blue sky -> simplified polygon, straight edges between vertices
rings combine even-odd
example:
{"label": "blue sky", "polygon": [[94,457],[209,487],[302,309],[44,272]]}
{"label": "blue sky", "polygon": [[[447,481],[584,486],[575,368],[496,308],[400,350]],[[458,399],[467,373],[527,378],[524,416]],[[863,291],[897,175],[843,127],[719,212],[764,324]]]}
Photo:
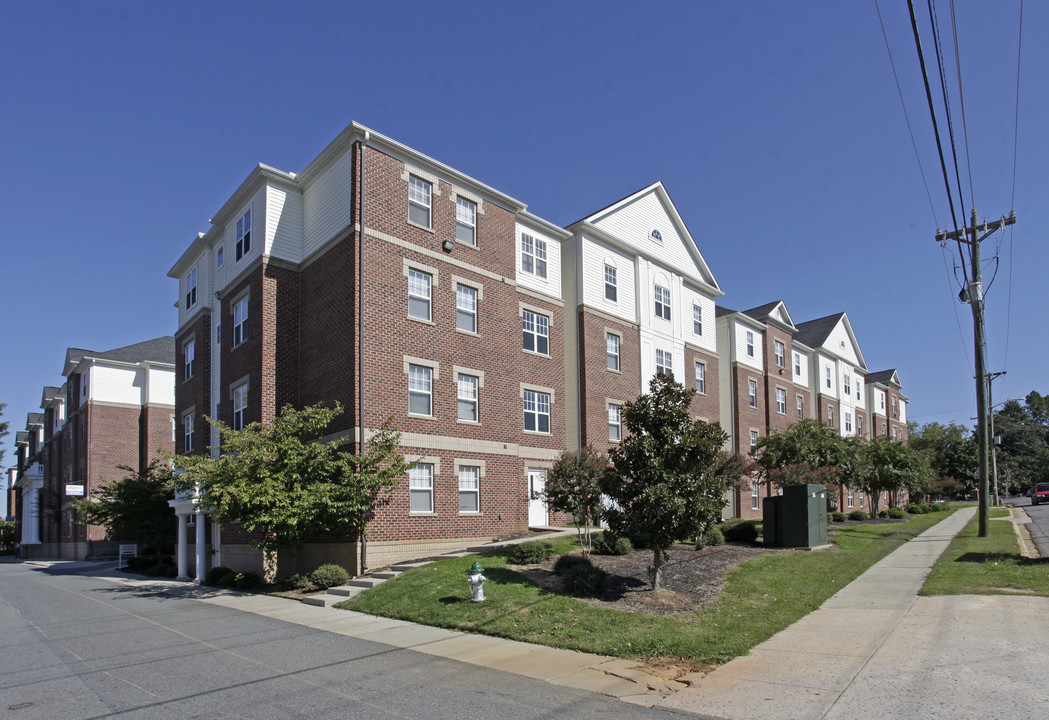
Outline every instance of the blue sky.
{"label": "blue sky", "polygon": [[[850,2],[356,2],[8,2],[0,26],[0,247],[4,268],[0,297],[5,319],[0,358],[0,398],[14,430],[38,407],[42,385],[59,384],[67,346],[104,350],[175,332],[177,285],[165,273],[257,162],[298,172],[348,123],[356,120],[522,200],[539,216],[564,226],[656,180],[662,179],[724,292],[723,305],[741,310],[783,298],[796,323],[847,310],[871,371],[897,367],[915,420],[969,423],[975,412],[971,318],[933,234],[950,219],[907,12],[902,0],[881,0],[881,10],[932,201],[922,181],[873,2]],[[1049,341],[1037,317],[1049,256],[1045,235],[1047,145],[1042,136],[1049,98],[1043,87],[1049,45],[1039,41],[1049,22],[1049,4],[1026,3],[1014,196],[1013,183],[1019,1],[957,4],[957,17],[968,148],[963,141],[949,7],[940,16],[960,158],[971,160],[975,204],[982,217],[996,218],[1014,208],[1019,222],[982,245],[986,257],[1002,242],[999,272],[987,295],[988,370],[1009,373],[995,384],[996,400],[1048,391],[1044,370]],[[933,38],[923,9],[922,40],[931,60]],[[962,168],[966,208],[971,206],[967,168]]]}

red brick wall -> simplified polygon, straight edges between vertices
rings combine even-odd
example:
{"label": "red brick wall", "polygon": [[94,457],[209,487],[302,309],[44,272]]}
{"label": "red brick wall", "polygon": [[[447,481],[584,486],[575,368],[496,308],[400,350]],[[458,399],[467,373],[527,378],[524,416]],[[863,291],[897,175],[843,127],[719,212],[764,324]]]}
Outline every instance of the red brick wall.
{"label": "red brick wall", "polygon": [[[581,446],[589,445],[596,451],[606,453],[614,443],[610,443],[606,397],[626,402],[635,400],[640,393],[640,342],[638,328],[633,324],[617,321],[580,309],[578,313],[579,357],[581,397]],[[620,333],[620,372],[607,369],[606,335],[608,331]]]}
{"label": "red brick wall", "polygon": [[[748,366],[733,362],[730,372],[732,373],[733,396],[732,400],[735,404],[734,423],[732,431],[735,442],[733,450],[739,454],[746,455],[750,453],[750,430],[757,429],[759,438],[766,435],[766,403],[765,394],[762,390],[763,382],[762,372]],[[757,381],[756,408],[749,407],[749,380]]]}
{"label": "red brick wall", "polygon": [[[264,409],[262,403],[264,398],[261,380],[261,365],[263,341],[262,284],[262,270],[260,264],[250,270],[237,284],[224,293],[221,302],[221,316],[215,322],[221,324],[221,362],[218,404],[220,419],[229,426],[233,422],[233,403],[231,397],[231,385],[247,375],[249,384],[245,424],[262,421],[263,417],[272,417],[273,406]],[[245,332],[246,339],[233,348],[234,328],[233,305],[242,298],[245,290],[249,292],[248,315]],[[272,394],[268,397],[272,403]]]}
{"label": "red brick wall", "polygon": [[679,381],[689,388],[696,389],[695,372],[695,365],[697,361],[705,363],[706,375],[706,387],[704,395],[697,393],[691,405],[691,411],[694,416],[703,418],[710,422],[720,422],[720,405],[719,364],[716,356],[703,350],[686,345],[684,350],[685,366],[682,371],[682,375]]}
{"label": "red brick wall", "polygon": [[[176,452],[182,454],[186,452],[184,445],[183,413],[194,407],[194,453],[206,452],[211,431],[203,417],[214,414],[210,394],[211,362],[211,351],[214,332],[210,310],[204,309],[191,324],[183,328],[175,340],[175,370],[176,404],[174,412],[176,420],[175,444]],[[194,374],[187,380],[185,376],[185,344],[192,339],[195,343],[194,352]],[[170,419],[168,419],[168,442],[170,442]],[[233,327],[231,323],[222,330],[229,331]]]}
{"label": "red brick wall", "polygon": [[[86,408],[88,424],[86,478],[86,494],[91,495],[101,483],[108,483],[123,477],[127,474],[120,466],[138,467],[140,457],[139,448],[140,412],[139,408],[109,406],[90,402]],[[87,540],[104,540],[107,532],[103,526],[88,526]]]}
{"label": "red brick wall", "polygon": [[264,262],[261,281],[261,301],[258,306],[257,317],[261,343],[261,409],[263,422],[268,422],[286,405],[298,406],[299,372],[299,272],[278,262]]}

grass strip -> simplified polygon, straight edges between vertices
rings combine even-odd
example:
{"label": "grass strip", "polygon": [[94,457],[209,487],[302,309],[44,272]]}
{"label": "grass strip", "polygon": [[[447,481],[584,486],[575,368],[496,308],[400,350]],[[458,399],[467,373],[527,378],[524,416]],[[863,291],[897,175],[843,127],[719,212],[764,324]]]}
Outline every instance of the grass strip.
{"label": "grass strip", "polygon": [[[920,595],[981,594],[1025,594],[1049,596],[1049,558],[1026,558],[1020,553],[1019,540],[1011,522],[996,520],[988,523],[988,537],[978,538],[978,519],[975,515],[933,566]],[[1008,515],[1006,511],[992,510],[992,517]]]}
{"label": "grass strip", "polygon": [[[790,552],[766,554],[745,561],[728,573],[722,597],[709,607],[693,613],[665,616],[651,616],[594,607],[580,600],[541,590],[531,579],[508,566],[506,551],[439,561],[403,574],[335,607],[429,625],[491,635],[567,649],[628,658],[672,658],[700,668],[723,663],[744,653],[810,612],[892,550],[947,517],[945,511],[916,517],[905,523],[860,524],[839,528],[833,549],[819,552]],[[487,601],[471,604],[466,572],[476,559],[485,567]],[[579,546],[574,537],[558,540],[554,552],[566,552]]]}

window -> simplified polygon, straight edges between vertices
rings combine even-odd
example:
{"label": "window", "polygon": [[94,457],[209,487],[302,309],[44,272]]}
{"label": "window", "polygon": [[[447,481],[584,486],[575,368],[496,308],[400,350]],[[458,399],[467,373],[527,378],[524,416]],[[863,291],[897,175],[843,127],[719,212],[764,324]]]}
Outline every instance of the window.
{"label": "window", "polygon": [[834,421],[834,407],[828,406],[827,410],[828,424],[833,427]]}
{"label": "window", "polygon": [[606,333],[606,349],[607,367],[609,370],[620,371],[620,337],[613,333]]}
{"label": "window", "polygon": [[751,509],[755,510],[759,509],[759,503],[760,499],[759,494],[760,490],[760,486],[756,479],[751,479]]}
{"label": "window", "polygon": [[746,354],[750,357],[754,357],[755,353],[754,337],[754,333],[748,330],[746,333]]}
{"label": "window", "polygon": [[794,363],[794,374],[800,377],[801,373],[801,357],[800,353],[793,353]]}
{"label": "window", "polygon": [[410,512],[417,513],[433,513],[433,475],[434,467],[432,463],[420,463],[413,468],[409,470],[409,480]]}
{"label": "window", "polygon": [[464,513],[474,513],[479,512],[479,488],[480,466],[460,466],[458,475],[459,489],[459,512]]}
{"label": "window", "polygon": [[776,388],[776,409],[778,414],[782,415],[786,415],[786,390],[781,388]]}
{"label": "window", "polygon": [[458,419],[462,421],[478,422],[478,391],[479,381],[478,377],[460,373],[457,377]]}
{"label": "window", "polygon": [[857,412],[856,419],[856,430],[858,435],[863,435],[863,416]]}
{"label": "window", "polygon": [[409,177],[409,221],[416,224],[427,228],[431,228],[431,206],[432,184],[414,176]]}
{"label": "window", "polygon": [[777,340],[774,343],[774,357],[775,365],[781,368],[785,366],[785,346],[781,341]]}
{"label": "window", "polygon": [[697,393],[702,394],[706,392],[705,363],[696,361],[695,364],[695,386]]}
{"label": "window", "polygon": [[456,202],[456,237],[457,241],[470,246],[476,246],[476,218],[477,204],[462,197],[457,197]]}
{"label": "window", "polygon": [[751,408],[756,408],[757,390],[757,385],[755,380],[748,380],[748,403]]}
{"label": "window", "polygon": [[861,385],[862,381],[859,377],[856,380],[856,399],[861,401]]}
{"label": "window", "polygon": [[233,421],[232,426],[234,430],[243,430],[246,424],[247,396],[248,386],[247,382],[233,388]]}
{"label": "window", "polygon": [[456,307],[457,311],[456,320],[456,325],[457,329],[473,333],[477,332],[477,289],[465,285],[458,284],[456,288]]}
{"label": "window", "polygon": [[183,416],[184,440],[183,452],[191,452],[194,448],[194,413],[188,413]]}
{"label": "window", "polygon": [[186,287],[185,306],[188,311],[196,302],[197,280],[197,269],[193,268],[186,276]]}
{"label": "window", "polygon": [[702,335],[703,331],[703,326],[702,307],[694,303],[693,308],[693,331],[695,335]]}
{"label": "window", "polygon": [[195,349],[195,341],[189,341],[183,346],[184,354],[184,379],[187,380],[193,377],[194,371]]}
{"label": "window", "polygon": [[661,349],[656,349],[655,354],[656,374],[668,375],[672,374],[672,353]]}
{"label": "window", "polygon": [[409,377],[409,414],[432,416],[432,368],[419,365],[410,364],[408,373]]}
{"label": "window", "polygon": [[880,393],[879,398],[880,409],[884,410],[885,408],[885,395]]}
{"label": "window", "polygon": [[895,414],[897,413],[897,398],[895,395],[891,396],[890,396],[892,412]]}
{"label": "window", "polygon": [[221,334],[222,327],[221,323],[216,323],[215,343],[218,345],[221,345],[222,333]]}
{"label": "window", "polygon": [[894,441],[898,439],[897,427],[893,426],[891,432],[892,434],[892,438]]}
{"label": "window", "polygon": [[[86,399],[89,394],[89,374],[86,370],[81,377],[81,382],[82,398]],[[85,427],[81,424],[81,431]]]}
{"label": "window", "polygon": [[527,234],[523,232],[521,242],[521,270],[545,279],[547,275],[547,246],[545,241]]}
{"label": "window", "polygon": [[525,390],[523,399],[524,417],[524,430],[545,433],[550,433],[550,394],[529,390]]}
{"label": "window", "polygon": [[408,313],[410,317],[416,318],[428,321],[431,319],[431,304],[432,276],[427,273],[413,269],[408,269]]}
{"label": "window", "polygon": [[668,321],[671,319],[670,300],[670,294],[669,289],[657,284],[654,288],[655,316]]}
{"label": "window", "polygon": [[618,442],[622,439],[621,430],[621,406],[617,404],[609,403],[608,408],[609,441]]}
{"label": "window", "polygon": [[803,396],[797,394],[796,399],[796,414],[798,419],[804,419],[804,401]]}
{"label": "window", "polygon": [[845,432],[852,432],[852,414],[847,411],[844,414]]}
{"label": "window", "polygon": [[250,209],[237,221],[236,230],[235,258],[237,262],[251,251],[251,211]]}
{"label": "window", "polygon": [[826,386],[828,389],[832,387],[832,372],[829,366],[825,368],[825,378]]}
{"label": "window", "polygon": [[247,333],[246,324],[248,319],[249,303],[249,298],[245,297],[235,304],[234,309],[233,346],[237,346],[247,339]]}
{"label": "window", "polygon": [[849,488],[847,494],[847,507],[854,507],[855,497],[855,491],[851,488]]}
{"label": "window", "polygon": [[523,310],[522,316],[523,338],[523,349],[529,351],[544,355],[549,355],[549,317],[527,310]]}
{"label": "window", "polygon": [[757,457],[757,450],[758,438],[759,434],[757,430],[752,429],[750,432],[750,453],[752,457]]}
{"label": "window", "polygon": [[847,397],[851,395],[851,378],[849,374],[845,372],[843,379],[843,385],[844,393]]}
{"label": "window", "polygon": [[605,298],[610,301],[617,302],[617,281],[616,268],[607,263],[604,266],[605,290]]}
{"label": "window", "polygon": [[216,254],[216,267],[221,268],[224,264],[224,247],[218,247]]}

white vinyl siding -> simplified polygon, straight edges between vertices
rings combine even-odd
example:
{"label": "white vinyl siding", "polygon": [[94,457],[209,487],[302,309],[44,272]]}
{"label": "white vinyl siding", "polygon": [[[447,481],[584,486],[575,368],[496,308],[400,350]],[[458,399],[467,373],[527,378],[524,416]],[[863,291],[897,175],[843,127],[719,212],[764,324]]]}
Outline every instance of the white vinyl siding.
{"label": "white vinyl siding", "polygon": [[302,229],[303,211],[302,196],[297,192],[280,187],[269,185],[266,190],[265,217],[257,219],[257,226],[264,222],[264,232],[265,252],[272,258],[280,258],[296,263],[302,262],[303,256]]}
{"label": "white vinyl siding", "polygon": [[[715,304],[714,299],[686,284],[682,284],[680,289],[681,297],[680,301],[682,324],[682,337],[688,342],[711,352],[716,352],[715,311]],[[701,336],[694,333],[694,307],[698,307],[701,311],[703,323],[703,332]]]}
{"label": "white vinyl siding", "polygon": [[141,367],[109,367],[99,362],[83,370],[85,378],[90,373],[90,397],[92,401],[106,403],[143,406],[147,403],[157,405],[174,405],[174,392],[176,373],[175,368]]}
{"label": "white vinyl siding", "polygon": [[310,183],[303,192],[302,203],[302,231],[303,241],[302,255],[305,260],[319,250],[339,232],[351,223],[353,163],[352,152],[346,151]]}
{"label": "white vinyl siding", "polygon": [[[764,368],[762,353],[757,350],[757,344],[761,342],[757,331],[737,322],[734,323],[736,348],[735,359],[741,364],[759,370],[763,370]],[[748,331],[754,335],[755,350],[752,356],[747,354],[747,335]]]}
{"label": "white vinyl siding", "polygon": [[[519,224],[517,228],[515,241],[516,257],[516,281],[522,286],[545,294],[560,299],[561,295],[561,247],[559,241],[531,227]],[[545,264],[546,276],[542,277],[535,272],[528,272],[523,270],[522,257],[522,238],[524,234],[531,236],[535,240],[542,240],[545,244]],[[601,273],[602,267],[599,260],[596,272]]]}
{"label": "white vinyl siding", "polygon": [[[618,318],[632,322],[636,321],[635,267],[633,258],[620,252],[608,245],[584,236],[580,243],[582,266],[582,300],[584,304],[599,308],[604,312]],[[616,301],[606,299],[605,265],[614,266],[616,277]]]}

